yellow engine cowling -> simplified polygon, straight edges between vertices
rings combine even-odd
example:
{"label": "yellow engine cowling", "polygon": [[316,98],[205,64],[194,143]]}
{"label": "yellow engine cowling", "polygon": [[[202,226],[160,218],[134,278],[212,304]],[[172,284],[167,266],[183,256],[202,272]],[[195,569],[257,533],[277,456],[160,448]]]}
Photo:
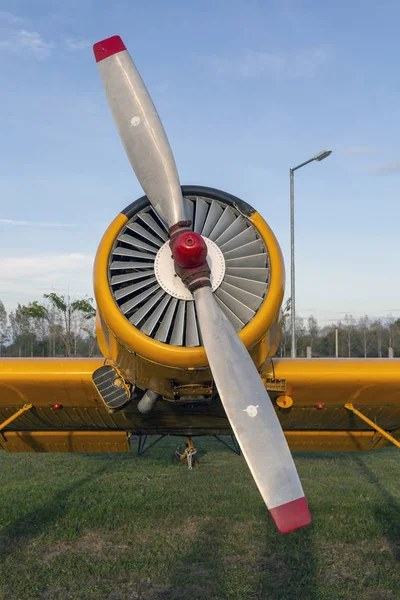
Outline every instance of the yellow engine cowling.
{"label": "yellow engine cowling", "polygon": [[[102,353],[120,372],[126,380],[143,390],[150,389],[171,400],[186,396],[206,396],[211,393],[212,378],[203,346],[192,347],[178,346],[160,342],[143,333],[126,318],[115,301],[110,284],[109,268],[111,252],[116,240],[134,212],[149,204],[147,198],[143,197],[131,205],[117,216],[103,236],[96,256],[94,268],[94,289],[98,311],[97,316],[97,333],[99,346]],[[226,193],[205,187],[182,186],[183,197],[189,198],[199,196],[223,204],[229,204],[246,219],[250,222],[265,245],[269,258],[269,283],[267,292],[262,303],[254,316],[239,332],[240,337],[248,349],[258,369],[265,362],[266,358],[275,354],[279,342],[280,332],[281,306],[284,292],[284,266],[282,254],[278,243],[272,231],[260,215],[246,203]]]}

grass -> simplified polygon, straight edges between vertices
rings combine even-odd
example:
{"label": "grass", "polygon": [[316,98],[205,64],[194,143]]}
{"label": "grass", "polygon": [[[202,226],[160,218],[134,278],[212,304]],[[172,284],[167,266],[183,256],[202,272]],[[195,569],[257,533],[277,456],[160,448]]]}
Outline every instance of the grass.
{"label": "grass", "polygon": [[314,521],[311,527],[285,536],[277,533],[243,459],[234,455],[213,439],[197,438],[199,463],[191,473],[184,465],[173,465],[171,458],[178,441],[167,437],[140,459],[134,454],[0,454],[0,600],[63,600],[67,599],[136,600],[340,600],[395,600],[400,598],[400,466],[398,449],[387,449],[368,454],[297,453],[295,458],[311,508]]}

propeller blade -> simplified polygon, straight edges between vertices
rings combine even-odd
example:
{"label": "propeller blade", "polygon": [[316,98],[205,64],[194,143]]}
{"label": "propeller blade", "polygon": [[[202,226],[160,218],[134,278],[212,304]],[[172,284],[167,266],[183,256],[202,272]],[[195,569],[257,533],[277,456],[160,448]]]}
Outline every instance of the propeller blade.
{"label": "propeller blade", "polygon": [[184,204],[178,175],[173,155],[162,124],[145,85],[124,44],[119,36],[114,36],[95,44],[93,48],[95,57],[110,108],[128,158],[144,191],[157,213],[170,227],[181,221],[186,220]]}
{"label": "propeller blade", "polygon": [[311,517],[301,484],[292,457],[275,411],[257,370],[248,352],[229,321],[216,302],[210,287],[203,287],[193,292],[203,341],[211,369],[222,403],[247,463],[264,500],[280,533],[288,533],[311,523]]}

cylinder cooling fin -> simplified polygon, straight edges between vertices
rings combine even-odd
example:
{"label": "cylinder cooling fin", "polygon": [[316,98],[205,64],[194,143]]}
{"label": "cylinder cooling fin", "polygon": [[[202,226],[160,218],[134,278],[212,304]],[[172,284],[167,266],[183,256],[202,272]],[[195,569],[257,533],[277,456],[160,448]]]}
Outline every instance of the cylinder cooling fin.
{"label": "cylinder cooling fin", "polygon": [[[160,361],[160,352],[165,358],[162,362],[176,366],[206,366],[207,362],[204,351],[194,303],[189,292],[175,274],[169,244],[168,229],[152,208],[147,199],[143,197],[130,205],[114,222],[106,233],[100,246],[95,265],[95,288],[96,298],[102,318],[112,333],[127,346],[153,360]],[[207,244],[213,292],[218,303],[246,345],[250,347],[259,340],[278,314],[283,294],[284,267],[279,247],[273,234],[261,217],[246,203],[228,194],[210,188],[182,186],[188,216],[192,221],[192,230],[204,237]]]}

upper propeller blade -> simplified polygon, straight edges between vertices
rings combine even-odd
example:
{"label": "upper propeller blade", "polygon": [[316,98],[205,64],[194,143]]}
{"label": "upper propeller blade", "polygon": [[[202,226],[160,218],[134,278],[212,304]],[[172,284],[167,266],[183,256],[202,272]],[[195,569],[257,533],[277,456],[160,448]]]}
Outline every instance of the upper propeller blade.
{"label": "upper propeller blade", "polygon": [[248,352],[231,324],[216,302],[210,287],[203,287],[194,291],[194,296],[203,342],[216,386],[227,415],[256,483],[280,533],[288,533],[311,523],[311,517],[301,484],[292,457],[275,411],[260,377]]}
{"label": "upper propeller blade", "polygon": [[108,102],[120,136],[130,162],[143,189],[157,213],[170,227],[185,220],[185,209],[178,175],[173,155],[162,124],[144,83],[131,58],[120,36],[114,36],[93,45],[94,53]]}

